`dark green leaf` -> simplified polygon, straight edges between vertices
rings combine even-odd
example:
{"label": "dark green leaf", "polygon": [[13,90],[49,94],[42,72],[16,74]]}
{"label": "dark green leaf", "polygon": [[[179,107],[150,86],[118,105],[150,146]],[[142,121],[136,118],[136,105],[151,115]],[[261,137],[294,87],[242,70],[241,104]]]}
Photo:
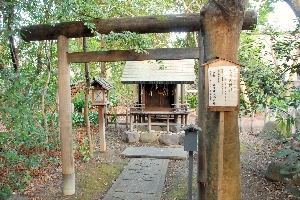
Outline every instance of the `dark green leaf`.
{"label": "dark green leaf", "polygon": [[283,157],[288,155],[294,152],[294,151],[289,148],[286,148],[282,150],[275,154],[275,155],[273,156],[278,158],[279,157]]}

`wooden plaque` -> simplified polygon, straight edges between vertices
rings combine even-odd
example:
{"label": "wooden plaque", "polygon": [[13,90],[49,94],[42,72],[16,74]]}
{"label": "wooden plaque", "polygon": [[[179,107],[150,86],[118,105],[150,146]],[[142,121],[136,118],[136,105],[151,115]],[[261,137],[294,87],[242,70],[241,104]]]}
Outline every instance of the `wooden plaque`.
{"label": "wooden plaque", "polygon": [[240,77],[239,79],[240,73],[240,66],[235,63],[230,62],[226,60],[219,60],[205,65],[206,77],[205,84],[206,82],[206,94],[207,110],[212,111],[237,111],[239,107],[239,97]]}

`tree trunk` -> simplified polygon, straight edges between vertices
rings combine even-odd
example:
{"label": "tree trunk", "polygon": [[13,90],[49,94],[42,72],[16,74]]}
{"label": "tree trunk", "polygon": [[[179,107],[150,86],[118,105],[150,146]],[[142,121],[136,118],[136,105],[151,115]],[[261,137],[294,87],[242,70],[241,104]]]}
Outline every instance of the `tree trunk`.
{"label": "tree trunk", "polygon": [[[199,116],[204,115],[205,116],[204,122],[199,121],[199,124],[202,124],[204,132],[206,136],[207,148],[207,167],[208,169],[206,199],[241,200],[241,184],[240,149],[238,123],[238,111],[224,112],[224,141],[226,141],[223,146],[224,159],[223,160],[223,176],[222,180],[223,190],[220,197],[217,196],[218,192],[217,190],[218,158],[219,135],[220,127],[219,123],[220,119],[220,112],[214,112],[206,111],[206,105],[205,98],[201,98],[203,102],[199,103]],[[229,1],[223,0],[212,0],[201,9],[201,27],[204,39],[204,61],[206,62],[217,57],[224,58],[236,62],[238,55],[238,48],[240,33],[242,29],[245,11],[248,1],[244,0]],[[199,84],[199,92],[204,90],[205,87],[201,81]],[[200,73],[204,73],[202,70]]]}
{"label": "tree trunk", "polygon": [[4,21],[8,20],[7,21],[7,26],[8,32],[12,32],[10,34],[8,37],[8,40],[11,57],[12,63],[15,71],[18,71],[19,69],[18,49],[16,48],[14,38],[12,34],[11,34],[13,31],[12,29],[14,17],[14,6],[12,5],[7,8],[8,14],[7,18],[4,17]]}
{"label": "tree trunk", "polygon": [[[89,142],[89,154],[90,158],[93,158],[93,139],[91,134],[90,127],[89,114],[88,116],[89,110],[89,101],[90,83],[90,79],[89,64],[87,63],[85,63],[85,77],[86,81],[85,98],[85,103],[84,114],[86,125],[86,130]],[[83,46],[84,52],[87,52],[87,42],[85,36],[83,39]]]}
{"label": "tree trunk", "polygon": [[291,8],[295,14],[298,19],[300,16],[300,1],[298,0],[285,0],[285,1]]}
{"label": "tree trunk", "polygon": [[[47,91],[48,86],[51,76],[51,57],[50,53],[47,53],[46,57],[47,69],[47,78],[45,84],[45,86],[42,93],[42,98],[41,102],[42,108],[42,114],[44,121],[44,126],[46,137],[45,141],[48,146],[49,142],[49,132],[47,116],[45,113],[45,98]],[[49,148],[47,145],[46,150],[46,152],[49,156]],[[51,42],[50,46],[52,46],[52,42],[53,43],[51,40],[50,44]],[[41,66],[37,66],[40,67],[41,69]]]}
{"label": "tree trunk", "polygon": [[101,77],[105,78],[106,76],[106,63],[104,62],[100,62],[100,66],[101,70],[100,73],[100,77]]}

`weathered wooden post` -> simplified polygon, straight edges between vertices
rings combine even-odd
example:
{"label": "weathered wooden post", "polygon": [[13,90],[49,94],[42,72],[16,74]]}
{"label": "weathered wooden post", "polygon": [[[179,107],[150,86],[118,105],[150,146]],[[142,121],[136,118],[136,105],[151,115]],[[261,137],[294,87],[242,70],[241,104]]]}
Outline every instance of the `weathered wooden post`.
{"label": "weathered wooden post", "polygon": [[217,196],[218,200],[221,200],[222,196],[223,174],[223,159],[224,131],[224,112],[231,111],[238,111],[239,107],[239,103],[240,69],[240,64],[231,61],[226,59],[220,58],[215,59],[203,64],[205,72],[206,104],[206,109],[209,111],[214,111],[219,112],[219,134],[218,157],[218,176],[217,189],[218,187]]}
{"label": "weathered wooden post", "polygon": [[99,107],[98,105],[98,125],[100,137],[100,152],[105,152],[106,150],[106,145],[105,130],[104,109],[104,105],[100,105]]}
{"label": "weathered wooden post", "polygon": [[94,106],[98,106],[98,121],[99,125],[100,143],[100,152],[105,152],[106,150],[105,128],[105,122],[104,111],[106,106],[109,102],[108,103],[108,98],[109,90],[114,88],[111,84],[107,82],[105,78],[94,78],[94,80],[91,84],[94,88],[92,91],[92,105]]}
{"label": "weathered wooden post", "polygon": [[70,66],[67,61],[67,56],[69,45],[69,40],[67,37],[60,35],[58,38],[58,79],[59,101],[59,112],[60,132],[62,164],[63,184],[63,195],[71,195],[75,193],[75,184],[74,161],[73,151],[72,136],[72,129],[71,106],[71,99],[70,76]]}
{"label": "weathered wooden post", "polygon": [[[181,107],[184,103],[184,99],[185,89],[185,84],[181,84]],[[183,115],[181,115],[181,123],[183,126],[183,124],[187,122],[185,121],[184,123],[184,120],[185,116]],[[185,120],[187,120],[186,118]]]}
{"label": "weathered wooden post", "polygon": [[126,107],[126,130],[128,130],[128,107]]}
{"label": "weathered wooden post", "polygon": [[198,88],[198,102],[197,106],[198,124],[201,128],[202,126],[202,131],[198,133],[198,164],[197,175],[198,173],[197,182],[197,195],[199,200],[205,200],[206,198],[207,171],[206,138],[206,127],[205,122],[206,116],[205,114],[201,112],[201,110],[199,106],[201,104],[205,104],[205,99],[203,99],[203,96],[205,96],[205,71],[203,67],[202,66],[204,57],[204,53],[203,38],[201,30],[199,30],[198,35],[199,52],[198,69],[198,81],[199,79]]}
{"label": "weathered wooden post", "polygon": [[152,127],[151,122],[151,116],[152,115],[148,114],[148,132],[151,133],[151,125]]}
{"label": "weathered wooden post", "polygon": [[[175,88],[174,89],[175,93],[174,100],[174,105],[175,103],[174,108],[174,109],[178,109],[179,99],[179,95],[180,85],[178,84],[177,83]],[[175,115],[174,118],[174,122],[177,123],[178,121],[178,115]]]}

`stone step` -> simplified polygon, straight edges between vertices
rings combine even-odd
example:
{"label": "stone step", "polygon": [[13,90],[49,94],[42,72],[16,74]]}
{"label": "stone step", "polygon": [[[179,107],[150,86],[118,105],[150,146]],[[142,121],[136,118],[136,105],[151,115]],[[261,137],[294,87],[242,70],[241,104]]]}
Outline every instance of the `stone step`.
{"label": "stone step", "polygon": [[167,170],[168,166],[169,159],[143,158],[132,158],[119,177],[110,189],[103,199],[104,200],[126,200],[124,199],[133,200],[143,200],[147,199],[152,200],[160,200]]}

